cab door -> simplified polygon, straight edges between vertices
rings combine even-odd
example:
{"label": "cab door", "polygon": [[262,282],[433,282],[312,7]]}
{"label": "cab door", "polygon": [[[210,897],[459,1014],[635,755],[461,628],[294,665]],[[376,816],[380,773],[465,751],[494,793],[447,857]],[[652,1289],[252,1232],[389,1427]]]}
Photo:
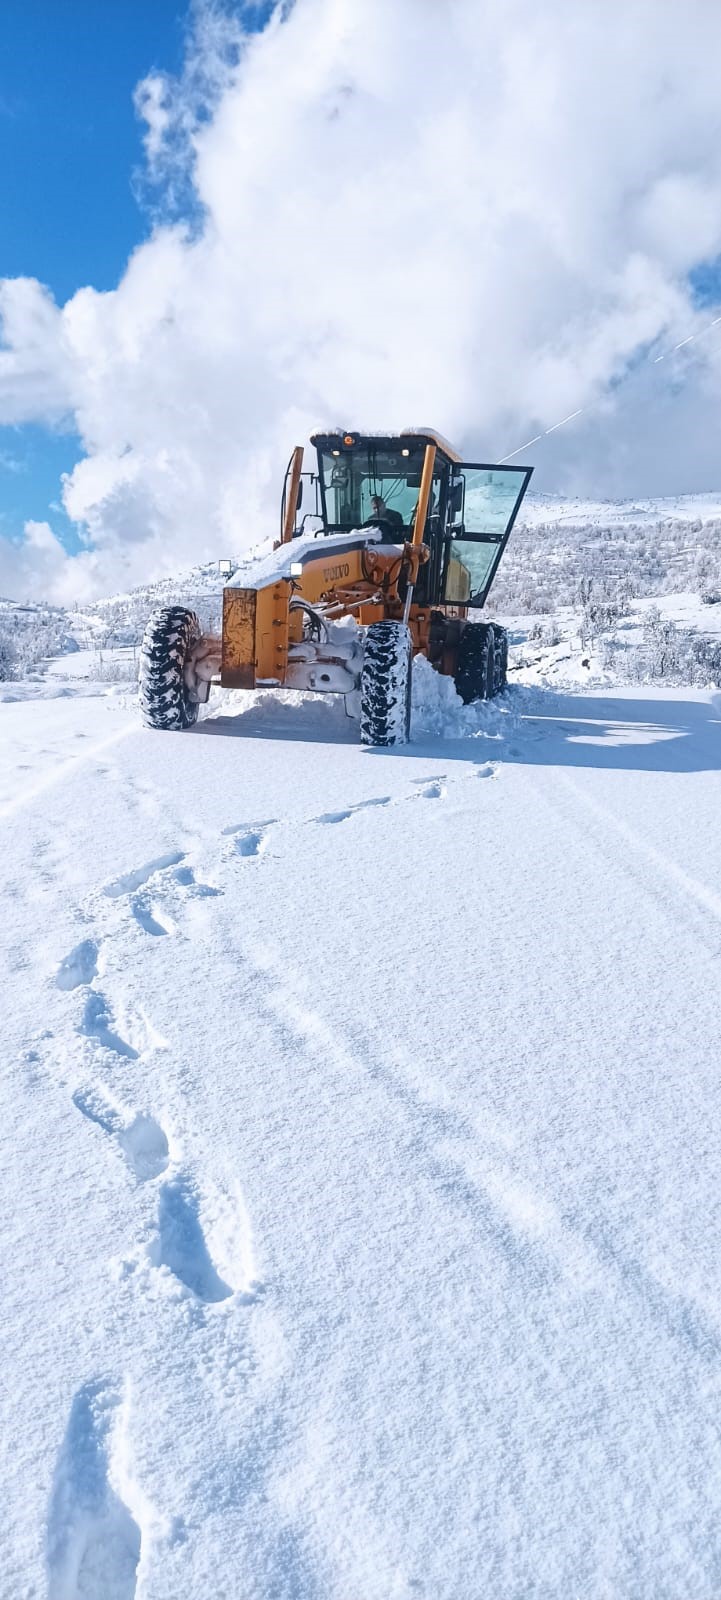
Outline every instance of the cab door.
{"label": "cab door", "polygon": [[450,494],[449,534],[446,543],[443,598],[445,604],[480,607],[484,605],[534,468],[465,463],[453,467]]}

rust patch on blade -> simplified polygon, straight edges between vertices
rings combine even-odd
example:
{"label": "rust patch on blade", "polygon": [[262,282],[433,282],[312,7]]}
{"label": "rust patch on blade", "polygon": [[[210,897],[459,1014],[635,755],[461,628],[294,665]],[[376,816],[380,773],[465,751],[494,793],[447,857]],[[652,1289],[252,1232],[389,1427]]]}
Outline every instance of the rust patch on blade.
{"label": "rust patch on blade", "polygon": [[226,588],[223,595],[223,623],[221,684],[225,687],[251,689],[255,687],[256,623],[256,609],[257,593],[254,589]]}

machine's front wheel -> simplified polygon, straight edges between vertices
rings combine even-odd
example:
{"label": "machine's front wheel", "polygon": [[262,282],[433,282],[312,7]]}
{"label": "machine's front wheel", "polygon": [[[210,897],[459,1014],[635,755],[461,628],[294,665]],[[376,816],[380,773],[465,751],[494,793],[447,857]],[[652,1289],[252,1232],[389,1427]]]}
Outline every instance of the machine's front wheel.
{"label": "machine's front wheel", "polygon": [[463,630],[459,643],[456,669],[454,680],[457,692],[465,704],[493,698],[495,692],[496,652],[493,625],[482,623],[468,623]]}
{"label": "machine's front wheel", "polygon": [[152,728],[166,730],[184,730],[196,723],[199,707],[197,701],[190,698],[185,679],[185,669],[191,649],[200,637],[201,631],[197,616],[192,610],[178,606],[157,610],[149,620],[141,648],[139,671],[139,703],[144,724]]}
{"label": "machine's front wheel", "polygon": [[361,743],[372,746],[390,746],[404,744],[408,741],[410,731],[412,652],[412,639],[409,628],[401,623],[385,621],[369,625],[366,633],[361,678],[361,704],[360,727]]}

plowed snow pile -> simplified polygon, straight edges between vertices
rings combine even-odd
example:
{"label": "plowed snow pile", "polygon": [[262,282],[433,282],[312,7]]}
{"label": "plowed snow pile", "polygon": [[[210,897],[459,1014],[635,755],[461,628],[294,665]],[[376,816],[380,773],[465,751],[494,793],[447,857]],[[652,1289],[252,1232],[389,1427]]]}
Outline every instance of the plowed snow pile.
{"label": "plowed snow pile", "polygon": [[229,697],[188,734],[146,732],[121,693],[85,694],[81,678],[56,700],[9,697],[0,707],[4,984],[2,1110],[4,1528],[1,1595],[75,1600],[503,1600],[507,1597],[718,1596],[721,1456],[716,1400],[721,1374],[721,1098],[718,1005],[721,935],[721,717],[717,698],[698,690],[514,688],[498,706],[467,709],[422,663],[416,672],[415,742],[398,752],[362,750],[341,705],[274,695]]}

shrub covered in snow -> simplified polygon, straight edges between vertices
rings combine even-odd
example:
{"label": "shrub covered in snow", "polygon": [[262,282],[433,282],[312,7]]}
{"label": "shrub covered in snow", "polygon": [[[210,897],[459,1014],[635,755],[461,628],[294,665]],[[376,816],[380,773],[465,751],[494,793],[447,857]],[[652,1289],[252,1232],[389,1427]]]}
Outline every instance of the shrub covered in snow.
{"label": "shrub covered in snow", "polygon": [[0,612],[0,680],[5,681],[20,678],[50,656],[61,654],[67,647],[67,619],[62,611],[31,607],[16,606],[5,603]]}
{"label": "shrub covered in snow", "polygon": [[15,642],[10,633],[0,625],[0,681],[8,681],[15,676],[17,664],[17,652]]}
{"label": "shrub covered in snow", "polygon": [[602,668],[621,680],[643,682],[662,680],[675,686],[702,687],[721,684],[721,641],[709,638],[679,624],[672,618],[663,615],[658,607],[652,607],[646,613],[641,642],[624,648],[620,640],[613,634],[600,640],[599,655]]}
{"label": "shrub covered in snow", "polygon": [[685,591],[697,592],[708,585],[721,590],[721,517],[690,520],[672,516],[634,520],[632,516],[604,523],[602,510],[596,509],[597,520],[590,522],[579,513],[578,521],[531,521],[515,525],[492,591],[495,608],[511,614],[546,614],[551,610],[577,602],[581,579],[592,581],[596,595],[601,591],[611,594],[624,590],[629,598]]}

